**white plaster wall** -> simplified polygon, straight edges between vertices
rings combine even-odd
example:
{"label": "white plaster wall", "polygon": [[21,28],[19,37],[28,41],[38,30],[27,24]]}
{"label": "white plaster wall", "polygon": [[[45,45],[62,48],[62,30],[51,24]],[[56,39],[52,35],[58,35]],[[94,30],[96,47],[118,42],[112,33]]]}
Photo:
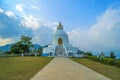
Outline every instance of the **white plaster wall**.
{"label": "white plaster wall", "polygon": [[58,45],[58,39],[61,38],[62,38],[63,42],[64,47],[65,46],[68,46],[69,44],[68,36],[65,31],[61,30],[57,30],[54,34],[53,37],[52,44],[57,45]]}

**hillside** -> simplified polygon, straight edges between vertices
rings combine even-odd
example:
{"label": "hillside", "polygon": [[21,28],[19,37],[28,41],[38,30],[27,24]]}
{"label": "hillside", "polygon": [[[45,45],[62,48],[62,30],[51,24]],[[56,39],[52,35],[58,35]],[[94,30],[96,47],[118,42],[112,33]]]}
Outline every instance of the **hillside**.
{"label": "hillside", "polygon": [[[0,50],[3,51],[9,51],[11,47],[13,44],[8,44],[4,46],[0,46]],[[34,48],[37,49],[43,47],[41,45],[37,44],[33,44]]]}

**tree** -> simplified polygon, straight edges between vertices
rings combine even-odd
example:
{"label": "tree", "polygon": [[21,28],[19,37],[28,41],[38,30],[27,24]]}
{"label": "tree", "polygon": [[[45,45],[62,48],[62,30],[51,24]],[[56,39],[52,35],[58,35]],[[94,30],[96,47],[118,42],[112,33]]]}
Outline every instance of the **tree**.
{"label": "tree", "polygon": [[92,53],[90,52],[86,52],[85,55],[90,56],[92,56]]}
{"label": "tree", "polygon": [[5,51],[4,54],[11,54],[10,51]]}
{"label": "tree", "polygon": [[41,56],[43,49],[43,48],[41,48],[37,49],[38,56],[39,54]]}
{"label": "tree", "polygon": [[21,39],[21,41],[20,41],[23,46],[22,46],[25,53],[31,52],[30,51],[30,47],[33,47],[32,42],[31,43],[32,38],[28,36],[22,36]]}
{"label": "tree", "polygon": [[0,54],[2,54],[2,50],[0,50]]}
{"label": "tree", "polygon": [[30,52],[30,48],[33,47],[32,42],[31,43],[32,38],[28,36],[21,36],[20,41],[19,41],[14,44],[13,45],[10,50],[12,53],[18,54],[22,53],[26,53]]}
{"label": "tree", "polygon": [[11,50],[10,48],[11,53],[20,54],[20,50],[22,49],[22,45],[21,42],[17,42],[15,43],[11,46]]}
{"label": "tree", "polygon": [[102,60],[105,56],[103,52],[101,52],[98,57],[99,57],[100,60]]}
{"label": "tree", "polygon": [[110,58],[115,59],[116,57],[114,53],[115,52],[110,52]]}

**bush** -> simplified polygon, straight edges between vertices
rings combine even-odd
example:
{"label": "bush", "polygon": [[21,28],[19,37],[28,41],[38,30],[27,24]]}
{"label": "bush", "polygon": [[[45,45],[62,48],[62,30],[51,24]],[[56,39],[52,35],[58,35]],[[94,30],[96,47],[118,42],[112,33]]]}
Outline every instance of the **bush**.
{"label": "bush", "polygon": [[110,58],[115,59],[116,57],[114,52],[110,52]]}
{"label": "bush", "polygon": [[101,61],[101,63],[108,64],[108,58],[102,58]]}
{"label": "bush", "polygon": [[101,63],[112,65],[115,65],[116,63],[116,59],[108,58],[102,58]]}
{"label": "bush", "polygon": [[120,68],[120,60],[117,60],[116,62],[116,66]]}
{"label": "bush", "polygon": [[87,52],[83,54],[87,55],[85,56],[93,56],[91,52]]}
{"label": "bush", "polygon": [[107,64],[108,63],[110,65],[115,65],[116,64],[116,60],[114,59],[108,58]]}
{"label": "bush", "polygon": [[11,54],[11,52],[9,51],[5,51],[4,54]]}
{"label": "bush", "polygon": [[98,62],[101,60],[96,56],[87,56],[87,58]]}
{"label": "bush", "polygon": [[103,64],[112,65],[119,67],[120,67],[120,60],[119,59],[115,59],[108,57],[102,57],[102,58],[95,56],[87,56],[86,58],[91,60],[103,63]]}

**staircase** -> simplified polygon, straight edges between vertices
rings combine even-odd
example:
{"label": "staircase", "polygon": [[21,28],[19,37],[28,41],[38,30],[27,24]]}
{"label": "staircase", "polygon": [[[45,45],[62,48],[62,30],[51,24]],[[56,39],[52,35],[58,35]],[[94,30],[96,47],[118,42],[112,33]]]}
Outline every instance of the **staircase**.
{"label": "staircase", "polygon": [[64,47],[60,45],[56,47],[56,52],[55,53],[56,55],[54,56],[59,57],[66,57],[66,52]]}

